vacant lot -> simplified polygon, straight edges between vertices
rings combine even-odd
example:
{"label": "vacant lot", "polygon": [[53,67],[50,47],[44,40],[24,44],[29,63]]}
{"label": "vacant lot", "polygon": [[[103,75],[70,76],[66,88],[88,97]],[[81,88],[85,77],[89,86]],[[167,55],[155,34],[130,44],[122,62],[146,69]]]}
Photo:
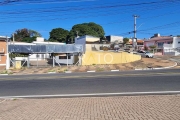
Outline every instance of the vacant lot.
{"label": "vacant lot", "polygon": [[39,67],[32,67],[30,68],[24,67],[21,69],[12,69],[9,71],[13,74],[40,74],[44,73],[53,72],[61,73],[66,71],[79,72],[93,71],[100,72],[114,70],[126,71],[130,70],[134,70],[140,68],[154,67],[152,68],[162,67],[173,66],[175,64],[174,62],[162,59],[152,58],[143,58],[140,60],[135,62],[119,64],[107,65],[92,65],[80,66],[70,65],[67,67],[66,65],[53,67],[49,65],[47,67],[46,65]]}

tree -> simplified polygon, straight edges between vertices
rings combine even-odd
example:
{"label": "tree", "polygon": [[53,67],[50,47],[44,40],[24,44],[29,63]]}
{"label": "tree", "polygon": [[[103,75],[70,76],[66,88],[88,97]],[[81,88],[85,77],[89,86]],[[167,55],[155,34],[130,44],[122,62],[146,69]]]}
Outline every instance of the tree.
{"label": "tree", "polygon": [[34,30],[29,30],[30,37],[41,37],[41,34]]}
{"label": "tree", "polygon": [[51,33],[50,31],[50,36],[49,41],[56,42],[66,42],[69,38],[69,31],[62,28],[54,28],[56,29],[52,29]]}
{"label": "tree", "polygon": [[[30,42],[28,43],[35,41],[37,37],[41,37],[41,34],[36,31],[25,28],[21,29],[19,29],[15,31],[14,36],[14,40],[20,42]],[[13,36],[10,38],[13,39]]]}
{"label": "tree", "polygon": [[144,46],[144,50],[147,51],[148,49],[148,47],[146,46]]}
{"label": "tree", "polygon": [[129,42],[129,38],[124,38],[123,41],[124,44],[127,44]]}
{"label": "tree", "polygon": [[103,27],[95,23],[91,22],[89,23],[87,23],[77,24],[73,26],[70,32],[70,36],[73,40],[76,36],[78,36],[90,35],[96,37],[104,38],[105,33]]}

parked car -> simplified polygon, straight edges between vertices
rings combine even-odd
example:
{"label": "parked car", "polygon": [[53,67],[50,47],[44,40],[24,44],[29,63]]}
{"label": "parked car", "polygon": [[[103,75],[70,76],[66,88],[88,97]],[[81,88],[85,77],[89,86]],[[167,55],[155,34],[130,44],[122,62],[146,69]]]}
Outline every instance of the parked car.
{"label": "parked car", "polygon": [[139,54],[143,57],[149,58],[153,58],[154,56],[154,54],[147,51],[138,51],[138,55]]}

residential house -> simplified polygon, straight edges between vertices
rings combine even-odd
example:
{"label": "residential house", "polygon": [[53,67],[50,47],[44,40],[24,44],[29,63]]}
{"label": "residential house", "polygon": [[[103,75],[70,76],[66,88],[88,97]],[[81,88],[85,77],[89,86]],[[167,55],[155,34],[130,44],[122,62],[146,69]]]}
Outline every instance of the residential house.
{"label": "residential house", "polygon": [[154,36],[149,39],[144,41],[144,46],[148,47],[149,48],[151,46],[156,46],[155,54],[159,55],[163,55],[167,53],[168,52],[167,49],[175,49],[179,47],[180,47],[180,38],[171,36],[160,36],[160,34],[155,34]]}
{"label": "residential house", "polygon": [[120,36],[108,35],[110,36],[106,36],[107,41],[109,41],[111,43],[118,42],[119,43],[123,43],[123,38],[124,37]]}
{"label": "residential house", "polygon": [[0,66],[6,66],[6,58],[7,48],[6,37],[2,36],[0,36]]}
{"label": "residential house", "polygon": [[[144,47],[144,40],[140,39],[137,39],[135,42],[136,45],[138,50],[142,50]],[[133,40],[131,39],[129,39],[128,45],[132,46],[133,44]]]}

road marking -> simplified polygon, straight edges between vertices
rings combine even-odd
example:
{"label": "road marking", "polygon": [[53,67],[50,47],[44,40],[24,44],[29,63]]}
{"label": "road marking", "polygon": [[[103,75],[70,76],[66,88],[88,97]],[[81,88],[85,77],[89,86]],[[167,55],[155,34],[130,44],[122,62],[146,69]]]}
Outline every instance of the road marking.
{"label": "road marking", "polygon": [[45,98],[60,97],[81,97],[96,96],[107,96],[118,95],[116,96],[121,95],[125,95],[123,96],[130,95],[153,95],[168,94],[180,94],[180,91],[154,91],[150,92],[129,92],[113,93],[97,93],[81,94],[63,94],[47,95],[33,95],[17,96],[1,96],[0,99],[5,99],[20,98]]}
{"label": "road marking", "polygon": [[31,80],[36,79],[34,80],[47,79],[45,80],[50,79],[61,79],[76,78],[84,78],[82,79],[87,78],[91,78],[102,77],[100,78],[105,77],[128,77],[126,76],[131,77],[141,77],[148,76],[146,77],[157,76],[165,76],[169,75],[167,76],[172,75],[180,75],[180,73],[172,73],[168,72],[170,73],[154,73],[138,74],[126,74],[110,75],[99,75],[83,76],[53,76],[39,77],[40,76],[36,77],[38,76],[34,77],[33,76],[31,77],[27,77],[23,76],[22,78],[4,78],[0,79],[0,81],[9,80]]}
{"label": "road marking", "polygon": [[110,70],[113,72],[120,71],[118,70]]}

